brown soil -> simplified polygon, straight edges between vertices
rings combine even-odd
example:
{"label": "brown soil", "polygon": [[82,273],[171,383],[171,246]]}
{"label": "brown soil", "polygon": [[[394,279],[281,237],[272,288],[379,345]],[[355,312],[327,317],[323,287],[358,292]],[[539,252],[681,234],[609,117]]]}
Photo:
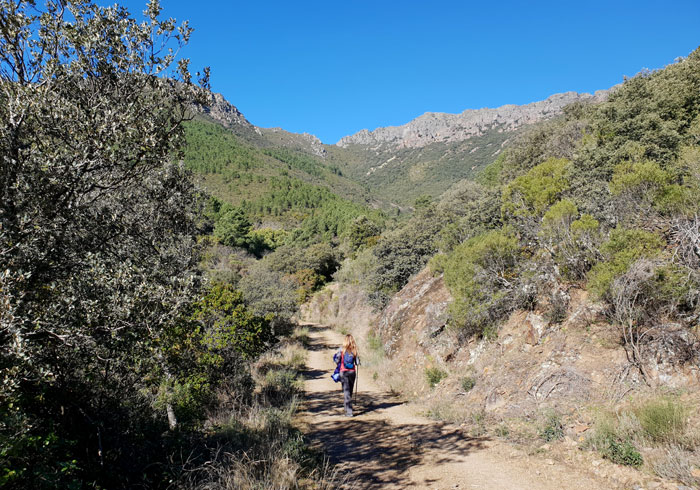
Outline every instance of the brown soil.
{"label": "brown soil", "polygon": [[411,406],[392,394],[380,390],[360,368],[354,418],[343,417],[341,386],[329,379],[333,369],[332,354],[340,344],[342,336],[329,328],[317,325],[309,325],[311,338],[305,387],[306,395],[301,418],[306,434],[327,453],[332,463],[338,464],[350,483],[360,488],[500,489],[596,489],[611,488],[610,482],[559,461],[532,456],[506,443],[485,437],[470,437],[458,427],[419,416]]}

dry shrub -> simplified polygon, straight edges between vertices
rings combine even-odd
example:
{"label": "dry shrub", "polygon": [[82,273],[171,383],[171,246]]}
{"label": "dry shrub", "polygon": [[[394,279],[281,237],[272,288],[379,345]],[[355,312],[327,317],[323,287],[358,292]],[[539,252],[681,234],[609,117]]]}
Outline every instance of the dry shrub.
{"label": "dry shrub", "polygon": [[656,474],[661,477],[680,482],[686,485],[696,488],[700,485],[700,480],[692,476],[693,466],[697,466],[700,462],[697,456],[693,457],[690,453],[675,445],[670,446],[654,452],[648,457],[648,463]]}

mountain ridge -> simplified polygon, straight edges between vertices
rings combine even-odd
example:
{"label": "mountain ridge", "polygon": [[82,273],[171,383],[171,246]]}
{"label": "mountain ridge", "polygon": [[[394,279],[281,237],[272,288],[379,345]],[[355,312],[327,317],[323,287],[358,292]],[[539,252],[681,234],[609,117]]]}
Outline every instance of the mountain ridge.
{"label": "mountain ridge", "polygon": [[398,149],[407,148],[420,148],[436,142],[446,143],[463,141],[475,136],[480,136],[491,130],[513,131],[525,125],[536,123],[561,114],[565,106],[577,102],[601,102],[605,100],[612,89],[598,90],[594,94],[571,92],[554,94],[543,100],[522,105],[508,104],[495,108],[467,109],[458,114],[435,112],[427,112],[403,125],[380,127],[372,131],[365,129],[340,139],[335,145],[344,148],[353,145],[387,145]]}

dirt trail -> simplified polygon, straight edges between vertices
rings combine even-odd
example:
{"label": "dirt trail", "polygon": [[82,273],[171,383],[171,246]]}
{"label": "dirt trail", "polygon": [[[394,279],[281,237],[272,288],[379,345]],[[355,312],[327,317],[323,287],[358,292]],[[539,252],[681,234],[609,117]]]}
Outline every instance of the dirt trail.
{"label": "dirt trail", "polygon": [[457,427],[416,415],[411,408],[395,397],[378,389],[371,379],[360,370],[358,382],[359,388],[354,418],[343,417],[341,386],[330,379],[333,368],[332,355],[341,342],[342,336],[327,327],[309,324],[311,341],[305,382],[306,396],[302,412],[302,419],[305,431],[312,441],[321,445],[334,463],[339,463],[357,488],[500,489],[585,489],[609,488],[609,482],[602,482],[561,463],[529,456],[504,443],[484,438],[469,437]]}

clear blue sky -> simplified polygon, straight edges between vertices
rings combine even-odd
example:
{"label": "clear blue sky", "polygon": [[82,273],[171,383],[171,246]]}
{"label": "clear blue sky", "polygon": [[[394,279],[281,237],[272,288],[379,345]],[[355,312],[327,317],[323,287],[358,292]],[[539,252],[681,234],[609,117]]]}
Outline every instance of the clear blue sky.
{"label": "clear blue sky", "polygon": [[[460,112],[467,109],[529,103],[563,91],[590,92],[612,86],[644,68],[660,68],[700,46],[700,0],[551,2],[411,0],[397,1],[330,0],[316,1],[215,1],[161,0],[165,15],[189,20],[195,31],[184,55],[191,58],[193,71],[203,66],[211,66],[213,90],[221,93],[255,125],[316,134],[323,142],[334,143],[341,137],[364,128],[403,124],[425,112]],[[122,0],[133,13],[141,13],[146,1]]]}

